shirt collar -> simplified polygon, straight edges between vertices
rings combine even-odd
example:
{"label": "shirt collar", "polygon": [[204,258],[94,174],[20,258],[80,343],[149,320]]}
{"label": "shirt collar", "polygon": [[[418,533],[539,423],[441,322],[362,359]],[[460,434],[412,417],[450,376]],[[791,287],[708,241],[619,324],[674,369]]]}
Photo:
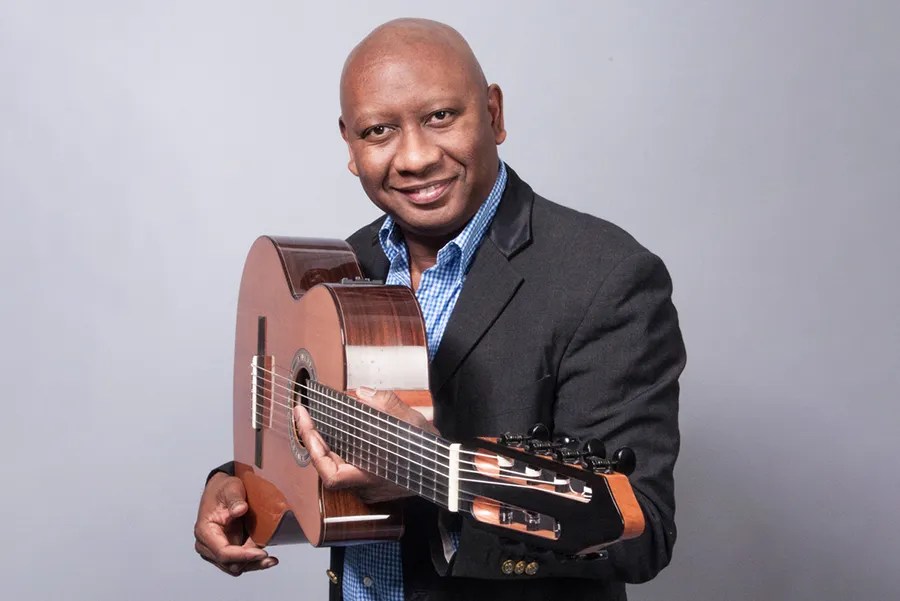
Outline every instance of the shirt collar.
{"label": "shirt collar", "polygon": [[[476,213],[459,234],[438,251],[437,261],[438,265],[450,260],[458,253],[460,259],[458,267],[458,277],[462,277],[468,270],[476,252],[495,214],[507,182],[507,167],[501,159],[497,179],[487,198]],[[379,231],[379,240],[386,256],[392,265],[398,259],[408,260],[407,250],[395,221],[388,214]]]}

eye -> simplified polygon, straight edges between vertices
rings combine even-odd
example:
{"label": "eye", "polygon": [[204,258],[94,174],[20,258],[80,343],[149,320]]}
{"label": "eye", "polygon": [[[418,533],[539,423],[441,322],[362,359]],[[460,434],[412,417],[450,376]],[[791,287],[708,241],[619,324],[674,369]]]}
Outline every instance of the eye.
{"label": "eye", "polygon": [[383,137],[388,133],[389,129],[386,125],[375,125],[363,131],[361,137],[365,139],[368,138],[379,138]]}
{"label": "eye", "polygon": [[448,124],[452,121],[455,114],[453,111],[447,110],[440,110],[431,114],[428,120],[428,122],[432,124],[443,125]]}

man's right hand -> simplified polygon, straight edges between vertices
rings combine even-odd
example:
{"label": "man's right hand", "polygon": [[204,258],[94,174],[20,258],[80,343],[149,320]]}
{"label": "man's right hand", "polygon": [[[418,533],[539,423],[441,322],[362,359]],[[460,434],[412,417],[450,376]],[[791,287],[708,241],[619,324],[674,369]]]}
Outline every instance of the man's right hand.
{"label": "man's right hand", "polygon": [[244,539],[243,517],[248,508],[244,486],[240,479],[220,472],[216,474],[209,480],[201,498],[197,520],[194,528],[195,540],[195,550],[205,559],[230,575],[237,576],[245,572],[269,568],[278,564],[277,558],[270,556],[250,538]]}

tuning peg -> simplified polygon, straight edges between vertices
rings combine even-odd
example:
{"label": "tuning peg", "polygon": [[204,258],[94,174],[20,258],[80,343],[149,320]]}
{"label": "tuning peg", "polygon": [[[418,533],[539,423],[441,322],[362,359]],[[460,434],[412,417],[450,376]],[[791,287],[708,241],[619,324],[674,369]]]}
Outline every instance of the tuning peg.
{"label": "tuning peg", "polygon": [[529,437],[536,440],[549,441],[550,437],[550,432],[548,428],[544,424],[540,423],[536,423],[528,432]]}
{"label": "tuning peg", "polygon": [[587,468],[592,470],[597,473],[602,472],[607,472],[611,471],[611,461],[605,458],[582,454],[581,457],[582,464]]}
{"label": "tuning peg", "polygon": [[529,435],[515,434],[508,432],[503,434],[500,440],[500,443],[506,446],[518,446],[525,442],[529,439]]}
{"label": "tuning peg", "polygon": [[619,472],[626,475],[630,475],[636,467],[636,456],[633,450],[628,447],[623,447],[615,451],[612,458],[615,466],[614,469]]}
{"label": "tuning peg", "polygon": [[605,445],[598,439],[591,439],[586,442],[583,447],[583,455],[588,456],[602,458],[606,457]]}
{"label": "tuning peg", "polygon": [[582,454],[580,450],[563,447],[555,450],[554,453],[558,461],[569,463],[577,462],[581,458]]}

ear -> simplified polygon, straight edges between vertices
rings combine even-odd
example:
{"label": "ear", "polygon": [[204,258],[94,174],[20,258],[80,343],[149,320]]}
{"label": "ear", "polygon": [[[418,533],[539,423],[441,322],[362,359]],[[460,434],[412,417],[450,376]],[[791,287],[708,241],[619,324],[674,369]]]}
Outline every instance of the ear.
{"label": "ear", "polygon": [[339,117],[339,127],[341,135],[347,145],[349,154],[348,169],[353,175],[359,177],[359,174],[353,154],[352,148],[348,136],[349,135],[345,124],[342,117]]}
{"label": "ear", "polygon": [[491,84],[487,90],[487,100],[488,110],[491,116],[491,127],[494,134],[495,143],[498,145],[502,144],[506,138],[506,132],[504,123],[503,102],[503,92],[497,84]]}

